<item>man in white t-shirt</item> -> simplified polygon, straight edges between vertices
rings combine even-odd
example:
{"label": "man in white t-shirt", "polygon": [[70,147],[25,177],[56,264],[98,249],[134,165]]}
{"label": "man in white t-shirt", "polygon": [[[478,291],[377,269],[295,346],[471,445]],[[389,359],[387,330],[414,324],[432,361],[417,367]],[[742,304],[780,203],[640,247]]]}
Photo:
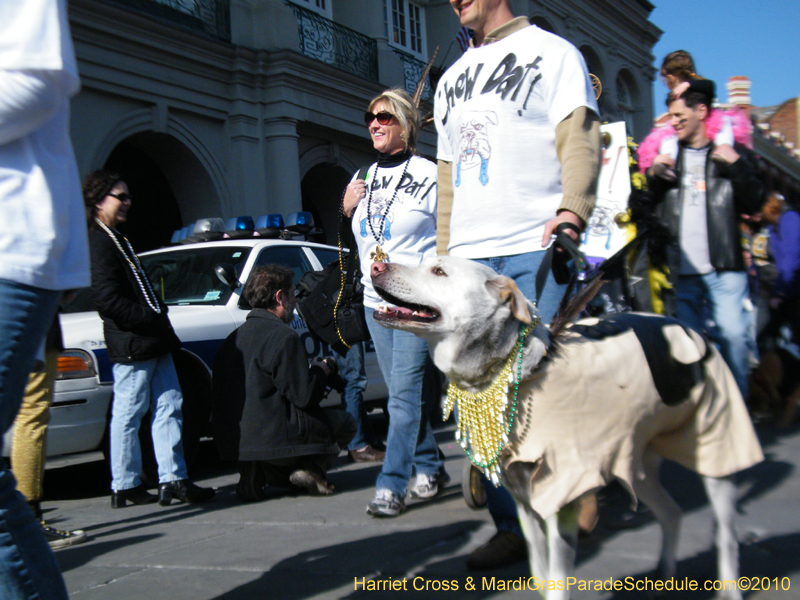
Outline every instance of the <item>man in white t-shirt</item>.
{"label": "man in white t-shirt", "polygon": [[[552,319],[564,290],[549,277],[540,298],[535,298],[535,276],[556,227],[565,221],[583,229],[595,203],[600,157],[599,111],[583,58],[572,43],[530,24],[525,17],[514,18],[507,0],[449,0],[462,24],[473,31],[472,47],[444,73],[436,88],[434,116],[438,134],[439,184],[437,227],[437,252],[477,260],[512,278],[526,297],[534,299],[545,323]],[[499,533],[470,556],[467,565],[473,569],[495,568],[526,557],[526,550],[514,503],[507,491],[486,483],[488,504]],[[577,242],[578,234],[569,232]]]}
{"label": "man in white t-shirt", "polygon": [[[23,2],[0,2],[0,431],[6,431],[13,422],[21,403],[28,376],[64,290],[90,285],[88,242],[85,215],[77,166],[69,136],[69,98],[79,91],[78,71],[69,30],[65,0],[27,0]],[[67,594],[60,571],[39,523],[15,488],[15,479],[9,470],[0,465],[0,599],[21,600],[35,597],[50,600],[66,600]]]}

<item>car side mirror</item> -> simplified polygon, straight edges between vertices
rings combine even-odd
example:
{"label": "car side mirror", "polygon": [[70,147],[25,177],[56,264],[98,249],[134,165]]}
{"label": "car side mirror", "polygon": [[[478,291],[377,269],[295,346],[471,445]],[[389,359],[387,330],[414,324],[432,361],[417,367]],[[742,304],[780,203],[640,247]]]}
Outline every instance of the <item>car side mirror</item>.
{"label": "car side mirror", "polygon": [[230,287],[235,290],[242,286],[242,284],[238,279],[238,277],[234,267],[229,264],[223,263],[215,266],[214,270],[219,280]]}

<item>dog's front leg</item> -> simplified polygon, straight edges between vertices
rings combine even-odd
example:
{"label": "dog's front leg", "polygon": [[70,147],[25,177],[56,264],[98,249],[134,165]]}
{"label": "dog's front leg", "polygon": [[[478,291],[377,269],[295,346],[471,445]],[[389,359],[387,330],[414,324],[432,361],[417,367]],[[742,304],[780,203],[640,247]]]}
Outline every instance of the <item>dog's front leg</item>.
{"label": "dog's front leg", "polygon": [[547,527],[548,553],[549,570],[547,585],[547,600],[568,600],[570,593],[568,587],[568,582],[574,575],[574,568],[577,549],[578,533],[578,518],[580,510],[579,503],[575,501],[565,506],[557,513],[546,519]]}
{"label": "dog's front leg", "polygon": [[531,575],[541,582],[546,580],[549,575],[547,540],[545,521],[527,505],[517,502],[518,513],[521,527],[527,543]]}

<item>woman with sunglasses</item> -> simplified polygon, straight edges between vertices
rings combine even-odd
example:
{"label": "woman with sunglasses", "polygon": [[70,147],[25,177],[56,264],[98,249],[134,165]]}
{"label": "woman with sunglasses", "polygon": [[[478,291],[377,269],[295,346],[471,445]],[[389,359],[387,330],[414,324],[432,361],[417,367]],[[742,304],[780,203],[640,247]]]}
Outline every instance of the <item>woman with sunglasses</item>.
{"label": "woman with sunglasses", "polygon": [[[367,321],[376,351],[380,368],[389,390],[388,406],[389,428],[382,470],[377,479],[375,499],[367,505],[367,513],[375,517],[395,517],[405,510],[405,496],[409,490],[412,498],[425,499],[433,498],[449,480],[430,425],[429,411],[438,405],[441,390],[438,374],[429,356],[427,342],[407,332],[380,327],[372,318],[373,311],[386,304],[372,288],[370,270],[372,262],[392,262],[416,267],[425,258],[435,254],[437,194],[437,166],[432,162],[415,155],[420,116],[410,96],[402,89],[390,89],[371,100],[365,121],[379,158],[367,171],[362,180],[357,174],[345,190],[342,209],[345,215],[351,218],[363,275],[364,299]],[[408,489],[412,472],[416,473],[415,484]]]}
{"label": "woman with sunglasses", "polygon": [[[92,283],[97,309],[103,321],[108,357],[113,366],[114,386],[110,432],[112,483],[111,508],[124,508],[128,502],[139,505],[157,502],[166,507],[173,500],[190,503],[202,502],[214,496],[214,489],[198,487],[188,480],[181,439],[182,425],[182,396],[172,356],[182,346],[167,316],[167,306],[160,300],[127,239],[115,229],[125,221],[132,202],[127,185],[117,174],[106,171],[95,171],[84,179],[83,191],[88,220]],[[138,433],[141,420],[149,409],[152,414],[152,437],[158,469],[159,484],[158,497],[147,492],[140,478],[142,463]]]}

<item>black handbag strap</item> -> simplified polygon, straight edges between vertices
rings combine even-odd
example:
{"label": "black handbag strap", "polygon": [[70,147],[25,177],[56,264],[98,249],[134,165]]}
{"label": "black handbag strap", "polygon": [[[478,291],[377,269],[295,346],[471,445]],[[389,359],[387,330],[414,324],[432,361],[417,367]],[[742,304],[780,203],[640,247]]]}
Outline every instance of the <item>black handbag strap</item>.
{"label": "black handbag strap", "polygon": [[[343,204],[346,188],[343,192],[339,207],[338,240],[341,256],[341,249],[346,246],[349,250],[346,262],[346,266],[340,263],[340,267],[345,274],[341,296],[344,301],[351,300],[354,294],[355,283],[362,275],[358,259],[358,252],[355,237],[352,228],[352,220],[344,215]],[[369,167],[363,167],[359,169],[356,179],[364,179],[368,173]]]}

